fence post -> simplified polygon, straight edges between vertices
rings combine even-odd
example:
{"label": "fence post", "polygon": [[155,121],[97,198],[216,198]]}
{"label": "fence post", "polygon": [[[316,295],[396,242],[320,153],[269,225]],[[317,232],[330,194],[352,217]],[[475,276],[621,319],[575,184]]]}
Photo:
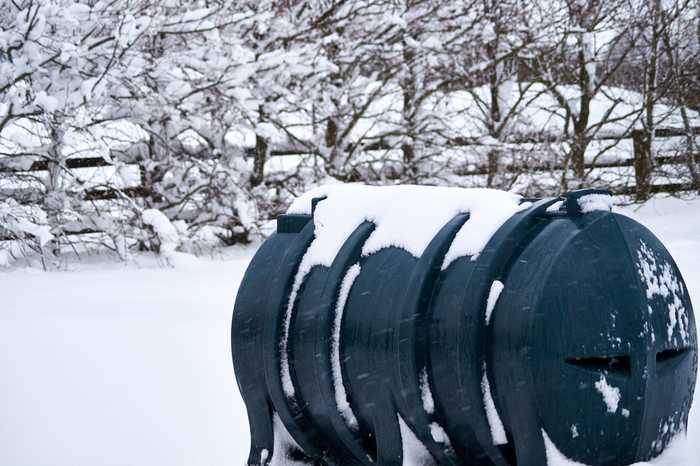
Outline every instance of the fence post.
{"label": "fence post", "polygon": [[635,192],[637,201],[644,201],[648,199],[650,191],[651,181],[651,140],[646,130],[634,129],[631,134],[633,142],[634,160],[634,166],[636,183]]}

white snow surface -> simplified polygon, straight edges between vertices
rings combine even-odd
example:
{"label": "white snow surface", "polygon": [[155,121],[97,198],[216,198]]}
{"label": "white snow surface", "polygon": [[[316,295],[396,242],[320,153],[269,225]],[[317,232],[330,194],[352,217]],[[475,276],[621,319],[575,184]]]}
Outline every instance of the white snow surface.
{"label": "white snow surface", "polygon": [[487,305],[485,317],[486,325],[490,325],[491,316],[500,295],[504,288],[504,284],[498,280],[494,280],[491,286],[488,297],[487,301]]}
{"label": "white snow surface", "polygon": [[343,243],[363,221],[372,221],[377,225],[363,247],[363,255],[367,256],[384,248],[392,246],[404,249],[415,257],[419,257],[432,239],[444,225],[460,213],[470,213],[470,218],[457,233],[445,257],[443,268],[459,257],[478,255],[495,231],[514,213],[518,211],[520,196],[500,190],[417,186],[407,185],[378,187],[356,184],[335,184],[316,188],[297,198],[289,208],[288,213],[311,213],[311,199],[327,195],[327,199],[317,204],[314,219],[316,234],[300,268],[302,272],[317,264],[329,266]]}
{"label": "white snow surface", "polygon": [[564,201],[563,200],[559,200],[550,205],[546,210],[548,212],[554,213],[559,211],[564,203]]}
{"label": "white snow surface", "polygon": [[248,454],[249,430],[245,409],[233,376],[230,346],[230,322],[236,290],[254,249],[232,248],[213,260],[204,258],[177,268],[163,267],[159,256],[141,256],[126,264],[98,256],[65,265],[61,271],[45,272],[35,269],[12,269],[1,274],[0,287],[3,297],[0,321],[0,464],[10,466],[79,466],[220,465],[243,464]]}
{"label": "white snow surface", "polygon": [[[176,466],[245,464],[249,447],[249,429],[245,408],[234,379],[230,350],[230,323],[236,290],[255,248],[233,248],[214,257],[165,268],[158,257],[138,256],[126,264],[99,256],[65,264],[60,271],[46,272],[15,267],[1,273],[0,289],[4,304],[0,308],[0,401],[0,464],[12,466],[144,466],[161,465]],[[697,311],[700,305],[700,200],[654,199],[640,209],[616,208],[649,226],[671,252],[684,277]],[[700,443],[700,411],[697,400],[691,409],[687,439],[680,434],[661,456],[646,464],[657,466],[697,466],[697,447]],[[414,465],[422,465],[419,453],[411,457]],[[276,462],[280,452],[269,452]]]}
{"label": "white snow surface", "polygon": [[616,413],[621,399],[621,394],[620,389],[609,384],[605,376],[601,375],[600,379],[595,384],[595,388],[602,396],[608,413]]}
{"label": "white snow surface", "polygon": [[397,415],[400,428],[402,443],[403,462],[402,466],[432,466],[436,463],[427,449],[405,422],[400,415]]}
{"label": "white snow surface", "polygon": [[175,251],[179,243],[179,236],[177,230],[168,218],[160,211],[156,209],[147,209],[142,212],[142,219],[144,223],[152,227],[160,241],[160,252],[166,255]]}
{"label": "white snow surface", "polygon": [[297,297],[300,288],[306,275],[309,271],[310,267],[302,269],[304,263],[303,259],[298,272],[297,272],[285,311],[285,316],[283,326],[283,335],[281,340],[279,349],[280,353],[280,372],[283,391],[288,398],[295,398],[295,388],[291,376],[291,372],[289,364],[288,343],[293,310]]}
{"label": "white snow surface", "polygon": [[547,461],[547,466],[586,466],[586,465],[572,460],[566,457],[557,447],[551,440],[544,430],[542,430],[543,439],[544,439]]}
{"label": "white snow surface", "polygon": [[503,445],[508,443],[504,426],[496,407],[492,394],[488,378],[485,363],[484,365],[481,386],[485,411],[486,411],[487,419],[490,429],[493,442],[494,445]]}
{"label": "white snow surface", "polygon": [[147,209],[142,212],[142,221],[146,224],[152,227],[159,240],[160,244],[159,252],[168,265],[177,266],[197,262],[196,257],[176,250],[180,243],[180,237],[176,227],[162,212],[156,209]]}
{"label": "white snow surface", "polygon": [[443,428],[436,422],[432,422],[429,427],[432,439],[436,442],[448,445],[451,445],[449,438],[447,434]]}
{"label": "white snow surface", "polygon": [[578,428],[576,424],[572,424],[570,428],[572,438],[577,438],[579,435]]}
{"label": "white snow surface", "polygon": [[[28,211],[11,197],[0,202],[0,221],[7,230],[19,234],[27,234],[35,237],[42,247],[54,238],[46,218],[46,214],[42,209],[30,208]],[[0,257],[0,266],[5,266],[11,264],[11,259],[9,254],[5,257],[8,251],[3,251],[3,257]]]}
{"label": "white snow surface", "polygon": [[[276,412],[273,417],[274,442],[273,455],[269,463],[274,466],[304,466],[304,463],[295,461],[289,457],[288,453],[290,448],[299,448],[297,444],[289,433]],[[263,450],[260,457],[266,456],[270,453],[266,450]],[[261,458],[261,465],[265,460]],[[249,466],[255,466],[253,465],[246,465]]]}
{"label": "white snow surface", "polygon": [[[671,297],[667,310],[669,321],[667,328],[667,340],[673,343],[676,327],[680,336],[680,345],[687,345],[689,337],[689,318],[682,300],[683,286],[674,273],[671,264],[665,260],[657,257],[644,241],[641,241],[637,253],[637,265],[639,275],[645,285],[647,299],[651,300],[656,295],[666,298]],[[654,312],[649,305],[649,313]]]}
{"label": "white snow surface", "polygon": [[340,348],[341,326],[345,305],[351,288],[355,280],[361,272],[361,268],[359,264],[355,264],[348,269],[342,282],[336,306],[332,342],[331,340],[332,370],[336,404],[340,413],[349,427],[354,430],[358,430],[358,422],[349,403],[342,376],[342,371],[340,355]]}
{"label": "white snow surface", "polygon": [[421,398],[424,411],[431,416],[434,413],[435,407],[434,401],[430,387],[427,370],[425,366],[420,374],[419,381],[421,393]]}
{"label": "white snow surface", "polygon": [[611,211],[613,204],[613,197],[608,195],[602,194],[590,194],[577,199],[582,213],[587,213],[593,211],[598,210]]}

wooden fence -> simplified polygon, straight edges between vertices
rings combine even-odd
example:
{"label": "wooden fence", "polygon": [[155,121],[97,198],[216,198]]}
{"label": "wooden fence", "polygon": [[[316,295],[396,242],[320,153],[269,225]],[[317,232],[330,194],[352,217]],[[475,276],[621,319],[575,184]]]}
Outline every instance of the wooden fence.
{"label": "wooden fence", "polygon": [[[631,134],[633,145],[634,155],[631,161],[634,167],[635,177],[635,185],[628,194],[634,194],[638,201],[647,200],[650,194],[661,192],[674,192],[692,190],[700,192],[700,179],[697,172],[700,154],[692,152],[690,147],[682,157],[652,157],[652,139],[649,133],[642,130],[633,130]],[[683,184],[679,183],[668,183],[664,185],[656,185],[652,183],[653,166],[683,163],[684,162],[692,169],[692,182]],[[693,138],[700,133],[700,127],[693,127],[688,130],[676,128],[659,128],[654,131],[653,139],[664,139],[674,137],[686,137]]]}
{"label": "wooden fence", "polygon": [[[687,154],[683,157],[675,156],[657,156],[652,159],[648,134],[641,130],[632,130],[628,137],[615,139],[631,139],[633,143],[634,153],[632,158],[586,164],[586,169],[598,169],[634,167],[635,185],[616,186],[612,188],[614,194],[634,196],[638,201],[645,201],[651,194],[695,190],[700,191],[700,186],[697,180],[683,183],[670,183],[652,184],[653,166],[675,165],[688,162],[687,157],[694,157],[690,164],[697,164],[700,154]],[[126,196],[136,198],[149,195],[144,186],[132,186],[118,189],[105,187],[91,189],[81,193],[84,200],[91,201],[116,199]],[[16,175],[22,173],[48,171],[52,162],[45,160],[37,160],[27,167],[19,167],[0,158],[0,177]],[[103,157],[68,158],[62,168],[67,170],[105,167],[113,165]],[[565,170],[565,166],[548,164],[505,164],[498,169],[512,173],[539,172]],[[684,129],[672,128],[658,128],[654,135],[655,140],[673,137],[687,137],[688,133]],[[487,164],[460,171],[459,175],[468,176],[488,175],[491,171]],[[308,153],[301,148],[271,150],[270,156],[301,155]],[[479,145],[478,139],[460,138],[451,142],[455,147]],[[365,151],[392,149],[387,145],[381,142],[361,147]],[[554,142],[550,139],[525,139],[519,143],[533,143]],[[252,157],[256,151],[253,147],[246,150],[246,156]],[[693,127],[692,131],[693,135],[700,135],[700,127]],[[12,193],[5,192],[0,194],[8,195]]]}

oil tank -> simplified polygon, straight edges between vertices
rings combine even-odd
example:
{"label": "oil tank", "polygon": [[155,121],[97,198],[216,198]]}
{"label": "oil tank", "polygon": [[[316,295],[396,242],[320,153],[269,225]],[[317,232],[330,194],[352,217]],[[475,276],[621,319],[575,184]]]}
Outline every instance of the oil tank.
{"label": "oil tank", "polygon": [[342,186],[319,189],[298,199],[288,213],[277,218],[277,230],[259,247],[239,287],[232,322],[232,351],[236,379],[248,411],[251,435],[248,464],[265,465],[274,460],[323,465],[403,465],[407,455],[424,464],[479,466],[544,466],[556,455],[587,465],[622,466],[656,457],[687,424],[697,370],[696,328],[689,294],[672,256],[648,229],[628,217],[612,212],[609,191],[590,189],[575,191],[559,198],[525,199],[501,191],[419,187]]}

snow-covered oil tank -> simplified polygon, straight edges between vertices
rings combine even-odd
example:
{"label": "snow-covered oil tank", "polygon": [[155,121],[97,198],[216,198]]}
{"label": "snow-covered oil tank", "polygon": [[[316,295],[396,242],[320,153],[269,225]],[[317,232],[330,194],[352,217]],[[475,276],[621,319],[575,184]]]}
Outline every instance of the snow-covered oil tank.
{"label": "snow-covered oil tank", "polygon": [[697,348],[695,322],[687,289],[675,263],[660,241],[642,225],[610,210],[611,197],[601,190],[580,190],[559,199],[526,200],[502,191],[408,186],[378,187],[342,185],[319,188],[297,199],[252,260],[239,289],[232,321],[232,349],[236,377],[250,417],[251,445],[248,464],[395,465],[410,464],[528,466],[552,465],[563,458],[585,465],[626,465],[658,456],[675,436],[684,434],[697,373]]}

